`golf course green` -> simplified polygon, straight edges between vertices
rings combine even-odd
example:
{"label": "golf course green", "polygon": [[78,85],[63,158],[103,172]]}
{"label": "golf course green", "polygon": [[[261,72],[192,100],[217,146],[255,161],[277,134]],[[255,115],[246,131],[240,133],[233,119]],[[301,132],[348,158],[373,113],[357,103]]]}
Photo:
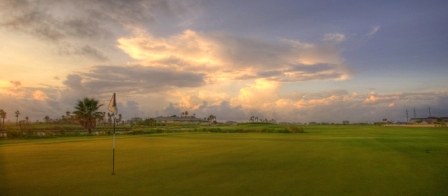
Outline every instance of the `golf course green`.
{"label": "golf course green", "polygon": [[85,136],[73,137],[4,139],[0,139],[0,195],[448,195],[448,127],[430,128],[361,126],[350,125],[346,126],[338,126],[304,126],[305,133],[212,133],[200,132],[148,134],[138,135],[118,135],[116,139],[115,160],[115,175],[112,175],[112,136]]}

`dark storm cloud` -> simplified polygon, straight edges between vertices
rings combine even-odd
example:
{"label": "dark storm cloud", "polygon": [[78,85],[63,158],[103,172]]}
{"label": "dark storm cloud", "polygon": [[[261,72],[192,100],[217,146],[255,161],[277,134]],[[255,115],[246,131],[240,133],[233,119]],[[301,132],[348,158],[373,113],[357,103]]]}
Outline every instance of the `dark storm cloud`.
{"label": "dark storm cloud", "polygon": [[137,66],[94,66],[87,72],[83,72],[76,74],[68,75],[64,83],[68,88],[79,90],[85,90],[89,92],[94,92],[98,93],[107,92],[124,92],[132,94],[137,93],[142,93],[166,91],[175,88],[198,87],[204,85],[204,74],[200,74],[155,68],[135,65]]}

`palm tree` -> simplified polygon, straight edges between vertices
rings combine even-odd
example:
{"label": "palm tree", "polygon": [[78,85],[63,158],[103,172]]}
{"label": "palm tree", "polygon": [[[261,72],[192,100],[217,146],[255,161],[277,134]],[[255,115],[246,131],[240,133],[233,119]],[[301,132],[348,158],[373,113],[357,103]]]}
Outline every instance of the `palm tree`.
{"label": "palm tree", "polygon": [[29,117],[27,116],[25,118],[27,124],[29,121]]}
{"label": "palm tree", "polygon": [[0,110],[0,119],[1,117],[3,119],[2,124],[3,129],[4,127],[4,119],[5,119],[7,114],[4,110]]}
{"label": "palm tree", "polygon": [[76,111],[72,112],[75,114],[75,120],[78,121],[81,126],[85,129],[87,129],[89,134],[91,134],[91,129],[95,128],[96,126],[96,119],[100,118],[102,116],[100,112],[96,111],[104,104],[98,104],[98,100],[96,100],[93,98],[90,99],[86,97],[82,100],[78,100],[77,104],[75,107]]}
{"label": "palm tree", "polygon": [[107,113],[108,119],[108,125],[112,124],[112,115],[109,113]]}
{"label": "palm tree", "polygon": [[20,112],[18,110],[15,112],[16,122],[16,127],[18,124],[18,117],[20,116]]}

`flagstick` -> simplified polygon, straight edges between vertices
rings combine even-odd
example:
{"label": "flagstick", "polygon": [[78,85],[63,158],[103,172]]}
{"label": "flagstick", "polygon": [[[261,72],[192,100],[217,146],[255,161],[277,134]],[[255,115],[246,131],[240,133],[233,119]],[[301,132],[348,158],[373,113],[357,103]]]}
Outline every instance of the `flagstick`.
{"label": "flagstick", "polygon": [[114,118],[113,133],[113,163],[112,165],[113,167],[112,170],[113,168],[112,175],[114,175],[114,164],[115,150],[115,116]]}

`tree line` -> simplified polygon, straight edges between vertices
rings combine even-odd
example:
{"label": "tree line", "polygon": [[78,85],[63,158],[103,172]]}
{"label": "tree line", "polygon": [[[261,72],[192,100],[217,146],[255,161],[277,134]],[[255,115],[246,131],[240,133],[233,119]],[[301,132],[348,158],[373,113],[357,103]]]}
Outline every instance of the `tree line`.
{"label": "tree line", "polygon": [[[117,123],[122,122],[122,116],[120,113],[116,118],[113,113],[99,112],[99,108],[104,105],[99,103],[99,101],[93,98],[89,98],[85,98],[77,101],[75,108],[74,106],[75,111],[71,112],[66,110],[66,114],[61,116],[61,119],[52,119],[48,116],[45,116],[43,119],[45,123],[75,124],[77,123],[81,125],[81,127],[87,130],[90,135],[92,129],[96,127],[99,124],[112,124],[113,120]],[[20,112],[18,110],[14,112],[16,119],[16,126],[19,126],[23,123],[29,123],[29,117],[26,115],[25,120],[19,121]],[[7,117],[7,112],[0,108],[0,117],[2,120],[1,124],[1,128],[4,128],[4,122]],[[105,119],[107,115],[107,120]]]}

